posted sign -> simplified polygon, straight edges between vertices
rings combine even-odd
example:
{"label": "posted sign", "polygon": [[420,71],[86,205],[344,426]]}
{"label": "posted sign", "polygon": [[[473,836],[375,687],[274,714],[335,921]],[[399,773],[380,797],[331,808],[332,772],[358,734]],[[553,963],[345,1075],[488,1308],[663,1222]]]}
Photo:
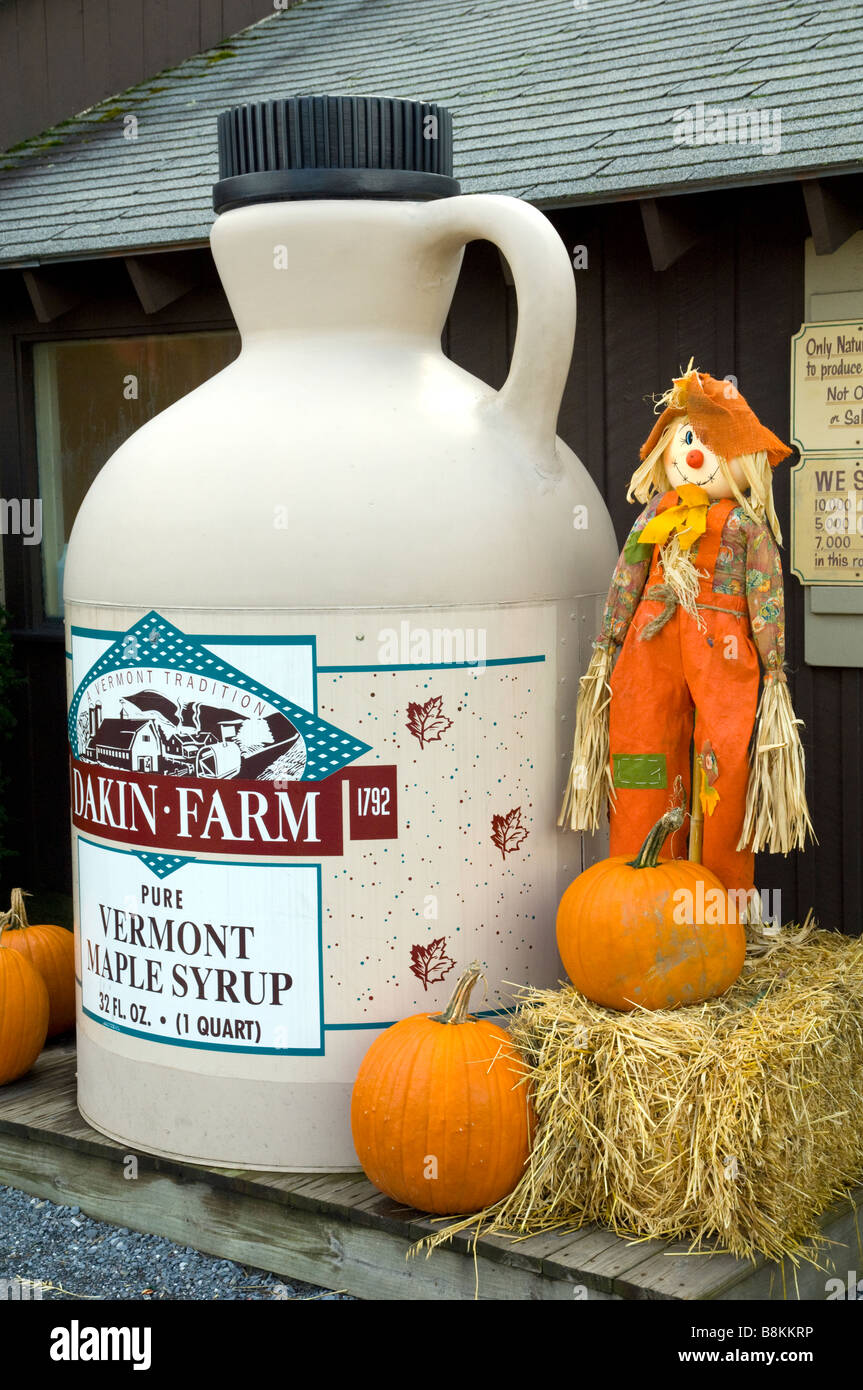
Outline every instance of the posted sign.
{"label": "posted sign", "polygon": [[804,454],[791,473],[791,569],[802,583],[808,585],[863,585],[863,453],[855,459],[842,456]]}
{"label": "posted sign", "polygon": [[804,585],[855,585],[863,583],[863,323],[853,320],[802,324],[791,345],[791,436],[802,457],[791,473],[791,570]]}
{"label": "posted sign", "polygon": [[801,453],[850,454],[863,453],[863,323],[852,320],[832,323],[804,323],[792,342],[791,365],[791,406],[792,440]]}

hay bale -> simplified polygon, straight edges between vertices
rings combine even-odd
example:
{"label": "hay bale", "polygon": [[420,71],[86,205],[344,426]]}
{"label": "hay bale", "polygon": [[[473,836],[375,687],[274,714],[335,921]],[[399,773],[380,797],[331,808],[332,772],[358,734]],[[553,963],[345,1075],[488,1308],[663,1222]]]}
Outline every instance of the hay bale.
{"label": "hay bale", "polygon": [[590,1002],[569,986],[555,991],[525,991],[510,1032],[529,1065],[538,1127],[528,1169],[514,1192],[495,1207],[432,1238],[431,1245],[481,1220],[484,1231],[534,1233],[595,1222],[626,1236],[681,1238],[746,1257],[799,1258],[806,1240],[818,1237],[817,1215],[863,1178],[863,941],[815,930],[803,941],[786,930],[771,953],[749,960],[738,983],[721,998],[671,1011],[617,1013]]}

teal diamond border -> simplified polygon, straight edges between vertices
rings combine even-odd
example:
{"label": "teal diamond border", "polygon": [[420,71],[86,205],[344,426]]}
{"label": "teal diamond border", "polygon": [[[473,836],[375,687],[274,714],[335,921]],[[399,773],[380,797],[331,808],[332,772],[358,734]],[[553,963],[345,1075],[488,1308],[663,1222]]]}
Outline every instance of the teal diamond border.
{"label": "teal diamond border", "polygon": [[98,677],[115,671],[133,669],[143,665],[166,670],[177,670],[221,680],[267,701],[292,721],[304,738],[307,760],[303,781],[322,781],[371,750],[371,746],[281,696],[216,656],[202,644],[188,637],[154,609],[117,639],[89,670],[73,696],[68,717],[69,738],[74,758],[79,759],[77,718],[85,686]]}
{"label": "teal diamond border", "polygon": [[185,865],[197,862],[193,857],[184,857],[179,855],[152,851],[137,851],[136,856],[152,872],[160,879],[164,879]]}

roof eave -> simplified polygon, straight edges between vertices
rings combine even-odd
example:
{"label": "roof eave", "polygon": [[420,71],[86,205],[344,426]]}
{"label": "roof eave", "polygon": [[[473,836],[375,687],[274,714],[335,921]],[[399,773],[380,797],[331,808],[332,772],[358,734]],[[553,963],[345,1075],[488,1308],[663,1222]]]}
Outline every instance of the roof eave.
{"label": "roof eave", "polygon": [[[768,186],[859,174],[863,168],[858,160],[828,165],[816,165],[734,176],[728,178],[693,180],[685,183],[647,184],[612,191],[582,192],[575,188],[559,195],[531,198],[529,192],[519,195],[543,211],[634,202],[650,199],[685,197],[689,195],[728,192],[761,186]],[[56,255],[5,260],[0,253],[0,270],[23,270],[64,263],[97,261],[205,248],[210,244],[207,236],[189,239],[111,247],[86,248]]]}

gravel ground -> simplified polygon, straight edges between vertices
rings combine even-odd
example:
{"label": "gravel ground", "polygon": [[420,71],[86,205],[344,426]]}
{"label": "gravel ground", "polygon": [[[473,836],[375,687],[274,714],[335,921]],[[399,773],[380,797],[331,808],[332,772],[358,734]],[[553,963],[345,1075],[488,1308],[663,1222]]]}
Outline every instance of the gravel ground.
{"label": "gravel ground", "polygon": [[271,1301],[302,1300],[353,1301],[349,1295],[298,1282],[289,1283],[275,1275],[212,1257],[157,1236],[142,1234],[89,1218],[76,1206],[59,1206],[0,1185],[0,1282],[0,1298],[19,1295],[19,1290],[8,1287],[12,1281],[39,1281],[42,1300],[106,1299]]}

